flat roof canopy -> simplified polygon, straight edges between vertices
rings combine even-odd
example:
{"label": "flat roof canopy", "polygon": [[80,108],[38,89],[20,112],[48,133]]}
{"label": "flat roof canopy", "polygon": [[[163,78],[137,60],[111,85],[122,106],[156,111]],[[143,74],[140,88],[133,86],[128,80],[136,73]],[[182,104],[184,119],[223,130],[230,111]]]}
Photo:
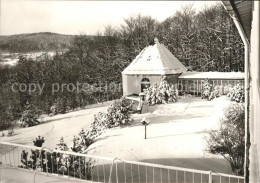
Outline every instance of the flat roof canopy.
{"label": "flat roof canopy", "polygon": [[244,73],[242,72],[184,72],[177,78],[182,79],[214,79],[231,80],[243,80],[244,78]]}

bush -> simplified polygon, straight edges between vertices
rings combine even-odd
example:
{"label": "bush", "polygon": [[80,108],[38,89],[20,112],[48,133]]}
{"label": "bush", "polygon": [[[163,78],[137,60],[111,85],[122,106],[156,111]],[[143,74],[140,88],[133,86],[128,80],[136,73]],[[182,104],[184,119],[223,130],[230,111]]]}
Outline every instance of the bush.
{"label": "bush", "polygon": [[101,135],[107,128],[112,128],[117,126],[130,124],[132,120],[131,115],[133,112],[133,102],[131,102],[125,98],[124,97],[118,100],[117,100],[108,108],[107,113],[102,113],[100,112],[96,115],[94,115],[94,120],[91,124],[90,129],[85,131],[83,128],[78,135],[79,136],[74,136],[73,143],[72,151],[77,152],[83,152],[93,143],[95,139]]}
{"label": "bush", "polygon": [[61,137],[60,140],[59,144],[55,144],[57,145],[56,149],[64,151],[68,151],[70,149],[66,146],[68,145],[66,144],[63,137]]}
{"label": "bush", "polygon": [[[29,157],[29,153],[24,150],[23,149],[21,156],[21,161],[23,165],[20,167],[30,169],[35,169],[42,165],[43,159],[43,158],[45,155],[44,151],[35,150],[31,150],[31,154]],[[38,147],[42,147],[42,146],[45,141],[43,136],[42,139],[39,135],[38,138],[34,139],[36,140],[34,142],[33,140],[34,146]]]}
{"label": "bush", "polygon": [[10,136],[12,136],[14,133],[14,128],[12,127],[13,128],[9,128],[8,131],[7,135]]}
{"label": "bush", "polygon": [[11,120],[11,119],[6,116],[5,115],[2,119],[1,117],[0,126],[0,130],[4,130],[10,128],[11,127],[12,128],[14,124]]}
{"label": "bush", "polygon": [[147,101],[149,105],[161,104],[165,104],[171,102],[175,102],[177,101],[177,97],[176,90],[174,90],[174,87],[167,83],[165,75],[161,80],[159,86],[156,83],[155,85],[148,88],[145,92],[146,97],[146,101]]}
{"label": "bush", "polygon": [[103,120],[103,122],[101,122],[101,126],[102,124],[109,128],[127,124],[130,124],[132,121],[131,115],[132,115],[134,111],[133,106],[133,102],[131,102],[124,97],[120,98],[122,99],[117,100],[109,107],[106,115],[101,115],[101,117]]}
{"label": "bush", "polygon": [[91,133],[92,131],[93,130],[88,131],[84,131],[84,129],[82,129],[79,134],[77,138],[77,136],[74,136],[73,141],[73,147],[71,149],[72,151],[77,152],[83,153],[94,141],[94,139],[96,136]]}
{"label": "bush", "polygon": [[[24,150],[23,149],[21,156],[21,160],[22,164],[21,168],[31,169],[36,170],[34,169],[39,169],[43,171],[44,172],[48,172],[66,175],[71,175],[69,176],[86,179],[91,179],[91,173],[94,166],[95,161],[91,158],[87,160],[86,158],[78,156],[74,156],[66,154],[53,152],[42,150],[31,150],[30,154]],[[69,150],[63,138],[62,139],[61,137],[59,145],[58,143],[56,149],[62,150],[61,151],[65,150],[65,151]],[[44,138],[42,138],[38,137],[35,142],[34,140],[34,145],[39,145],[36,147],[41,147],[44,142]]]}
{"label": "bush", "polygon": [[86,132],[85,136],[88,140],[87,144],[94,140],[97,137],[102,134],[103,131],[108,128],[111,128],[119,126],[124,125],[130,124],[132,120],[131,115],[132,115],[134,111],[133,106],[133,102],[131,102],[124,97],[121,98],[121,99],[114,101],[114,103],[108,108],[107,113],[102,113],[100,112],[96,115],[94,115],[94,120],[91,125],[90,130]]}
{"label": "bush", "polygon": [[219,92],[217,88],[218,87],[213,87],[213,86],[208,79],[205,79],[203,85],[202,99],[206,99],[210,101],[214,99],[215,98],[219,97]]}
{"label": "bush", "polygon": [[[94,166],[95,161],[90,158],[87,162],[86,158],[82,157],[69,155],[57,153],[56,157],[58,157],[57,161],[58,167],[57,172],[64,175],[68,175],[78,177],[78,178],[91,179],[91,173]],[[73,143],[73,147],[71,147],[72,151],[78,153],[83,153],[83,151],[86,146],[80,142],[84,142],[83,133],[84,135],[84,131],[83,128],[79,134],[82,138],[78,138],[74,136]],[[57,144],[57,149],[64,151],[68,151],[69,149],[64,141],[63,137],[62,137],[59,144]],[[70,171],[68,170],[74,170],[72,171],[68,172]]]}
{"label": "bush", "polygon": [[212,90],[212,85],[210,84],[208,79],[205,79],[203,84],[203,88],[202,99],[209,99],[210,94]]}
{"label": "bush", "polygon": [[43,136],[41,139],[41,136],[37,136],[39,137],[35,139],[37,140],[33,141],[34,145],[34,146],[38,147],[42,147],[42,146],[45,141]]}
{"label": "bush", "polygon": [[41,122],[38,121],[39,116],[41,115],[42,111],[33,106],[34,105],[27,104],[26,108],[22,113],[20,120],[21,125],[22,127],[26,127],[30,126],[29,127],[37,125]]}
{"label": "bush", "polygon": [[245,134],[244,118],[245,116],[244,105],[235,103],[230,105],[225,111],[225,119],[222,119],[220,127],[217,131],[210,131],[208,137],[206,137],[207,145],[206,151],[213,154],[219,154],[229,161],[233,172],[238,175],[243,175],[244,167],[245,139],[244,140]]}
{"label": "bush", "polygon": [[69,109],[69,107],[68,107],[66,102],[68,101],[66,99],[58,98],[57,98],[54,103],[55,104],[50,107],[50,111],[51,115],[62,114],[66,113]]}
{"label": "bush", "polygon": [[132,120],[131,115],[133,114],[134,110],[133,106],[133,102],[131,102],[124,97],[121,98],[121,99],[114,101],[114,103],[108,108],[107,113],[101,113],[101,112],[96,115],[94,115],[94,120],[91,126],[90,130],[93,135],[99,135],[101,131],[102,131],[107,128],[111,128],[116,127],[121,125],[125,125],[130,124]]}
{"label": "bush", "polygon": [[[23,151],[21,155],[22,159],[21,162],[23,163],[22,168],[33,169],[39,168],[43,170],[42,171],[74,176],[74,177],[91,179],[91,172],[95,165],[95,161],[91,158],[87,160],[83,157],[77,157],[60,153],[53,152],[53,153],[42,150],[32,150],[30,157],[28,152]],[[94,142],[95,138],[99,136],[105,129],[114,127],[125,124],[129,124],[132,120],[130,115],[133,113],[132,102],[130,102],[124,98],[120,98],[122,99],[115,101],[108,109],[108,114],[100,113],[94,116],[94,120],[91,125],[90,130],[85,131],[82,129],[78,136],[74,136],[73,143],[73,147],[70,148],[73,152],[84,153],[87,148]],[[68,151],[69,149],[63,139],[62,137],[56,149],[63,151]],[[34,146],[41,147],[44,142],[44,138],[38,137],[34,142]]]}
{"label": "bush", "polygon": [[15,121],[14,115],[13,114],[14,112],[12,108],[4,106],[4,105],[0,100],[0,120],[1,118],[0,123],[0,130],[5,130],[11,128],[15,125],[14,121]]}
{"label": "bush", "polygon": [[237,86],[231,87],[231,84],[229,87],[229,93],[227,95],[230,99],[231,101],[235,101],[240,103],[244,102],[244,95],[245,95],[244,91],[244,87],[240,85],[242,84],[238,81],[236,85]]}

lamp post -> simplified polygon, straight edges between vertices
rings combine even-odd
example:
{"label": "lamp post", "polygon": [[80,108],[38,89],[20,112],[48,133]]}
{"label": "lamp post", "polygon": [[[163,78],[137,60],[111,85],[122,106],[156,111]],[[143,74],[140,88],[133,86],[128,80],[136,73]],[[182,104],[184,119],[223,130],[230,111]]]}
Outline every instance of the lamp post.
{"label": "lamp post", "polygon": [[144,136],[146,140],[147,138],[147,129],[146,129],[148,124],[151,123],[145,118],[144,117],[141,121],[142,125],[144,125],[145,129],[145,133]]}

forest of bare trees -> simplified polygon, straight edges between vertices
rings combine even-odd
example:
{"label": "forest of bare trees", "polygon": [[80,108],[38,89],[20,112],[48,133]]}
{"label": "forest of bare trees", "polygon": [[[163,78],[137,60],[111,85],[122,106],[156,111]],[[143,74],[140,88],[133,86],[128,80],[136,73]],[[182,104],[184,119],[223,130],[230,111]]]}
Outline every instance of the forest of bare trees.
{"label": "forest of bare trees", "polygon": [[[148,16],[137,15],[126,18],[120,27],[115,27],[111,25],[106,26],[104,32],[100,32],[93,36],[80,35],[75,37],[71,43],[70,47],[66,53],[57,55],[53,58],[46,58],[39,61],[32,60],[21,57],[17,65],[12,67],[4,66],[0,67],[0,119],[0,129],[5,129],[12,125],[12,122],[20,118],[25,110],[36,110],[46,114],[55,113],[61,113],[96,102],[114,99],[120,97],[121,72],[135,57],[145,46],[152,44],[155,36],[187,67],[193,71],[217,71],[221,72],[238,71],[243,71],[244,66],[243,57],[243,45],[238,33],[230,17],[221,5],[214,5],[216,6],[205,8],[198,13],[190,6],[186,6],[164,21],[160,22]],[[53,93],[53,83],[61,85],[65,85],[81,83],[87,83],[95,88],[87,92],[66,90]],[[33,92],[17,90],[15,93],[12,87],[15,83],[17,87],[23,83],[25,87],[30,85],[31,82],[45,87],[40,94],[38,89]],[[115,89],[105,90],[108,86]]]}

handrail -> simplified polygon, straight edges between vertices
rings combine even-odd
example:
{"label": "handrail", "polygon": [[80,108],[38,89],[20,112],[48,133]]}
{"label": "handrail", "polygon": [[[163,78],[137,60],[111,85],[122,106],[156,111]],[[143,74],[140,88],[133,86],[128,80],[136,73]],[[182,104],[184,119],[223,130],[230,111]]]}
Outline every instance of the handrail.
{"label": "handrail", "polygon": [[158,164],[154,164],[150,163],[142,162],[131,161],[118,159],[119,160],[122,162],[128,163],[131,164],[146,166],[151,166],[157,168],[162,168],[172,170],[186,171],[189,172],[203,174],[209,174],[210,172],[211,171],[199,170],[186,168],[173,166],[170,166]]}
{"label": "handrail", "polygon": [[38,150],[42,150],[59,153],[68,154],[76,156],[80,156],[90,158],[103,159],[101,160],[114,161],[116,158],[116,161],[121,162],[123,162],[131,164],[147,166],[152,166],[156,168],[162,168],[174,170],[187,171],[195,173],[198,173],[209,174],[210,171],[199,170],[186,168],[171,166],[169,166],[157,164],[148,163],[144,162],[140,162],[124,160],[113,157],[108,157],[92,155],[87,154],[77,153],[69,151],[53,150],[48,149],[43,147],[44,148],[39,147],[24,145],[12,143],[6,142],[0,142],[0,144],[8,145],[13,146],[27,148]]}
{"label": "handrail", "polygon": [[0,142],[0,144],[1,144],[18,147],[28,148],[38,150],[42,150],[59,153],[68,154],[76,156],[99,159],[110,161],[114,161],[127,163],[136,165],[147,166],[151,167],[158,168],[173,170],[183,171],[201,174],[205,174],[210,175],[210,174],[214,176],[223,176],[233,178],[243,179],[245,177],[233,175],[229,174],[219,173],[214,173],[211,171],[202,170],[192,169],[180,167],[163,165],[144,162],[131,161],[127,160],[123,160],[118,158],[112,157],[108,157],[92,155],[87,154],[77,153],[69,151],[53,150],[48,149],[43,147],[43,148],[32,146],[18,144],[6,142]]}
{"label": "handrail", "polygon": [[244,177],[242,176],[238,176],[230,174],[218,173],[213,173],[212,171],[212,175],[215,176],[220,176],[227,177],[240,179],[244,179]]}
{"label": "handrail", "polygon": [[[51,152],[61,153],[66,154],[68,154],[76,156],[80,156],[84,157],[101,159],[110,161],[114,161],[116,159],[116,161],[123,162],[131,164],[147,166],[152,166],[158,168],[162,168],[174,170],[187,171],[195,173],[198,173],[209,174],[210,171],[206,171],[193,169],[179,167],[162,165],[158,164],[154,164],[150,163],[142,162],[131,161],[108,157],[91,155],[79,153],[72,152],[70,151],[52,150]],[[28,148],[37,150],[41,150],[50,151],[49,149],[43,147],[43,148],[32,146],[18,144],[6,142],[0,142],[0,144],[3,144],[12,146]]]}
{"label": "handrail", "polygon": [[53,149],[55,150],[51,150],[47,148],[43,147],[42,148],[40,147],[31,146],[18,144],[6,142],[0,142],[0,144],[8,145],[17,147],[30,148],[28,149],[41,150],[39,151],[43,150],[51,152],[61,153],[64,154],[68,154],[76,156],[80,156],[90,158],[102,159],[103,160],[112,161],[115,159],[113,158],[101,156],[90,155],[88,154],[77,153],[69,151],[64,151]]}

